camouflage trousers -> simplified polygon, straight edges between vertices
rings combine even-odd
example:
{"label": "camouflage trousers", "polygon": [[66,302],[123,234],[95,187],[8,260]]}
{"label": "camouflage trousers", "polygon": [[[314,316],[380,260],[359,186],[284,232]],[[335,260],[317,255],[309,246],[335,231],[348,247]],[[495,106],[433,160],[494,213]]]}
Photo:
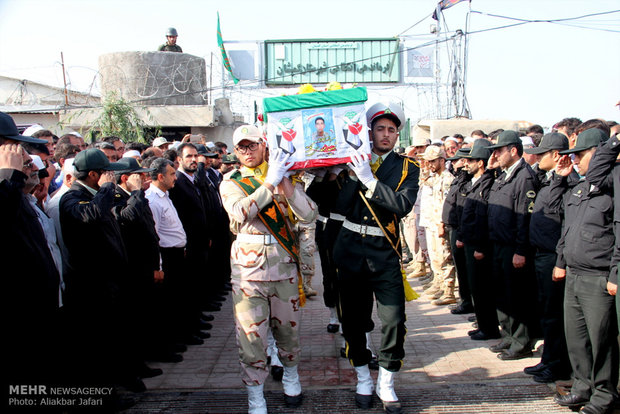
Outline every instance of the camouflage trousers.
{"label": "camouflage trousers", "polygon": [[430,227],[426,229],[426,240],[428,244],[428,251],[431,268],[434,275],[433,286],[442,289],[445,295],[453,295],[456,275],[456,271],[450,249],[450,244],[447,231],[443,236],[440,236],[437,230]]}
{"label": "camouflage trousers", "polygon": [[310,223],[305,223],[297,222],[297,231],[299,244],[300,260],[300,268],[304,283],[311,286],[311,280],[315,273],[315,267],[314,256],[316,249],[315,235],[316,229],[316,219]]}
{"label": "camouflage trousers", "polygon": [[430,263],[426,237],[426,228],[419,226],[419,215],[415,215],[412,210],[402,221],[404,225],[403,236],[404,234],[405,241],[412,255],[412,261],[422,263]]}
{"label": "camouflage trousers", "polygon": [[269,374],[267,360],[268,336],[270,328],[277,344],[279,358],[283,366],[293,366],[297,365],[300,353],[300,349],[298,333],[300,315],[297,277],[278,281],[247,281],[232,277],[232,293],[242,378],[245,385],[262,385]]}

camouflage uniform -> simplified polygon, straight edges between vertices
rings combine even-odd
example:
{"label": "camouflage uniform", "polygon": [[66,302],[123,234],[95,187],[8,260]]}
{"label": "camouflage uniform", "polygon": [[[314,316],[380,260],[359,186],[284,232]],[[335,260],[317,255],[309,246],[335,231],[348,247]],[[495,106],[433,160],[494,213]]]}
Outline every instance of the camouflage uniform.
{"label": "camouflage uniform", "polygon": [[433,285],[431,289],[435,292],[439,291],[443,292],[443,296],[454,297],[455,269],[450,250],[450,244],[447,231],[440,237],[438,229],[442,224],[442,213],[444,201],[454,177],[446,168],[442,173],[438,175],[432,175],[425,181],[421,191],[422,193],[420,224],[425,227],[428,250],[432,270],[434,274]]}
{"label": "camouflage uniform", "polygon": [[[268,374],[267,358],[268,330],[271,328],[279,349],[279,358],[285,367],[297,366],[300,350],[298,334],[300,311],[297,267],[293,257],[276,242],[271,244],[259,243],[250,243],[234,240],[231,250],[231,260],[234,310],[243,383],[247,385],[256,385],[263,384]],[[270,235],[269,230],[258,217],[257,213],[271,202],[275,197],[285,215],[289,207],[301,222],[310,222],[316,218],[316,206],[304,193],[300,188],[296,187],[292,197],[287,199],[276,191],[275,196],[265,187],[261,186],[248,197],[232,179],[251,176],[260,180],[261,172],[256,169],[242,168],[225,175],[220,187],[223,204],[230,218],[231,231],[235,234]]]}
{"label": "camouflage uniform", "polygon": [[312,279],[315,273],[314,255],[316,250],[315,236],[316,228],[316,219],[309,223],[297,222],[297,233],[299,242],[300,262],[300,268],[303,281],[304,289],[306,293],[313,292],[312,296],[316,295],[316,292],[310,289]]}

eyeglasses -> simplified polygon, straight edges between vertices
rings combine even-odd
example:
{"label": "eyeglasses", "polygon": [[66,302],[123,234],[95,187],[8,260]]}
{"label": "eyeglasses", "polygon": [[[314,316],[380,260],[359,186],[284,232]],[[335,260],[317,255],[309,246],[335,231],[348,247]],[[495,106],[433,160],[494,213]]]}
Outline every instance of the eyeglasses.
{"label": "eyeglasses", "polygon": [[33,168],[34,164],[32,160],[24,163],[23,162],[23,167],[24,169]]}
{"label": "eyeglasses", "polygon": [[254,151],[258,148],[259,144],[260,143],[253,142],[248,145],[237,145],[235,148],[239,153],[244,154],[245,154],[249,151]]}

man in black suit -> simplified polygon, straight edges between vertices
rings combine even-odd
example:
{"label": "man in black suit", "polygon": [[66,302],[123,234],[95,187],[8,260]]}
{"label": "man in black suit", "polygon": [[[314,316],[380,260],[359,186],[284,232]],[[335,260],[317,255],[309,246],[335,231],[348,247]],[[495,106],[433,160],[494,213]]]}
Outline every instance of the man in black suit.
{"label": "man in black suit", "polygon": [[206,322],[201,321],[201,313],[200,304],[202,297],[210,293],[202,290],[210,284],[204,279],[212,276],[207,274],[209,250],[212,234],[207,218],[204,201],[196,173],[198,168],[198,153],[196,147],[190,143],[184,143],[177,148],[179,167],[176,173],[177,178],[175,186],[169,190],[170,197],[178,213],[187,237],[184,278],[182,282],[182,289],[187,299],[183,313],[187,316],[183,320],[182,330],[187,334],[180,339],[188,344],[203,344],[202,340],[211,336],[207,333],[201,332],[200,328],[209,328]]}
{"label": "man in black suit", "polygon": [[355,367],[358,378],[356,404],[361,408],[369,408],[372,403],[373,380],[370,376],[368,365],[371,359],[371,353],[366,346],[366,328],[371,316],[374,295],[377,302],[378,315],[382,324],[382,338],[378,356],[380,368],[377,383],[377,392],[387,412],[400,413],[401,407],[394,391],[393,377],[403,364],[405,327],[404,292],[398,243],[399,239],[399,222],[413,207],[418,189],[419,168],[412,162],[392,151],[398,138],[398,131],[404,126],[405,118],[401,109],[395,104],[384,105],[379,103],[371,107],[366,114],[371,129],[372,155],[360,153],[353,156],[349,175],[345,180],[340,196],[350,206],[334,248],[334,258],[338,267],[340,287],[343,332],[347,343],[347,356]]}

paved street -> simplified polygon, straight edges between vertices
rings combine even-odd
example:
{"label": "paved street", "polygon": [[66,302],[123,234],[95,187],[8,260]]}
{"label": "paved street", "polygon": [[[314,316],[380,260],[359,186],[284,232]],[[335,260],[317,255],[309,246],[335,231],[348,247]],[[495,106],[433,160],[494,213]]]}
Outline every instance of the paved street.
{"label": "paved street", "polygon": [[[406,356],[403,368],[397,378],[397,390],[406,412],[439,413],[468,413],[472,412],[495,413],[571,413],[552,402],[554,387],[535,383],[522,369],[539,361],[539,351],[534,357],[516,361],[502,361],[486,348],[497,341],[482,342],[470,340],[466,332],[472,328],[465,315],[452,315],[447,307],[435,307],[423,296],[417,300],[407,303],[407,335],[405,344]],[[128,412],[207,412],[218,413],[241,412],[247,409],[246,397],[240,376],[230,296],[221,311],[216,313],[210,338],[202,346],[190,346],[181,363],[175,364],[161,363],[151,365],[163,368],[164,374],[155,378],[145,380],[148,390]],[[269,378],[265,386],[267,402],[271,412],[357,412],[353,400],[355,374],[348,361],[340,357],[341,337],[326,332],[329,315],[320,296],[309,300],[303,310],[301,326],[302,357],[299,370],[306,399],[302,407],[296,410],[287,410],[282,406],[281,385]],[[379,343],[380,333],[378,325],[372,335],[374,345]],[[314,289],[321,290],[321,276],[313,281]],[[421,286],[414,279],[412,286],[421,293]],[[381,412],[379,404],[375,404],[375,412]]]}

